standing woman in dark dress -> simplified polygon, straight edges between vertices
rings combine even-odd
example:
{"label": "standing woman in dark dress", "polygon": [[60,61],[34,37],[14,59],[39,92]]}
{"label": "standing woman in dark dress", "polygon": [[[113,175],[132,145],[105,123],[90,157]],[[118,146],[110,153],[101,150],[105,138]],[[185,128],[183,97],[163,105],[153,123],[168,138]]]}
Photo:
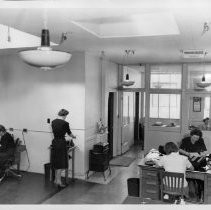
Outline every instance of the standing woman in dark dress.
{"label": "standing woman in dark dress", "polygon": [[63,109],[61,109],[58,113],[58,118],[53,120],[51,126],[52,126],[52,130],[54,137],[53,141],[52,142],[52,155],[51,157],[52,165],[55,170],[55,179],[54,183],[61,187],[65,187],[66,186],[62,184],[61,179],[61,173],[63,169],[67,169],[68,167],[68,159],[66,143],[65,136],[67,133],[70,137],[75,138],[75,137],[72,133],[69,126],[69,123],[65,121],[66,118],[69,113],[67,110]]}

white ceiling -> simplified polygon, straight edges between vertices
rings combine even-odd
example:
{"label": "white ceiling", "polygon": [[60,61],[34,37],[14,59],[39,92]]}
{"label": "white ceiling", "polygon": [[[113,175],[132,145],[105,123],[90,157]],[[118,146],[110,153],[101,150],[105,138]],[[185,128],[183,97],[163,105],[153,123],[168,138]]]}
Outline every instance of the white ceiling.
{"label": "white ceiling", "polygon": [[[206,56],[206,61],[211,61],[211,0],[126,0],[73,0],[65,1],[59,0],[49,1],[45,0],[41,1],[7,1],[0,1],[0,24],[5,24],[17,29],[39,36],[45,20],[50,31],[51,41],[59,44],[61,32],[68,32],[68,38],[62,45],[55,47],[58,49],[71,52],[78,51],[86,51],[100,56],[103,50],[105,58],[118,63],[125,63],[125,50],[130,49],[135,50],[135,55],[130,55],[127,62],[131,64],[152,63],[160,63],[191,62],[202,62],[198,59],[185,59],[181,57],[180,50],[187,49],[205,49],[209,52]],[[138,26],[128,24],[128,18],[135,15],[141,17]],[[18,49],[1,49],[0,54],[16,53]],[[210,29],[202,35],[203,26],[206,21]],[[103,38],[102,31],[108,36],[114,34],[113,38]],[[163,14],[169,14],[162,20]],[[129,35],[131,31],[131,37],[124,37]],[[122,36],[120,32],[126,33]],[[95,33],[100,31],[100,34]]]}

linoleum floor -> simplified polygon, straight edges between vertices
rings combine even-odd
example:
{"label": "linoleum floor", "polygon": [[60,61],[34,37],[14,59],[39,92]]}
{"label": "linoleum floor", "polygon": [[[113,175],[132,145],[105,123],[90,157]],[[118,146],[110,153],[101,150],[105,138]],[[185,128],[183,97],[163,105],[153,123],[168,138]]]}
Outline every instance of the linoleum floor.
{"label": "linoleum floor", "polygon": [[[76,179],[75,182],[71,182],[67,187],[61,190],[56,187],[53,183],[45,181],[44,175],[40,174],[33,173],[27,172],[23,172],[23,176],[22,180],[18,180],[14,177],[10,177],[4,180],[0,185],[0,204],[120,204],[124,201],[128,194],[127,189],[127,179],[133,177],[138,177],[138,170],[137,163],[138,159],[137,159],[128,167],[123,167],[115,166],[119,172],[117,176],[108,184],[98,184],[87,182],[83,180]],[[139,155],[141,151],[141,147],[132,147],[128,152],[124,154],[126,156],[138,158]]]}
{"label": "linoleum floor", "polygon": [[138,170],[137,163],[139,155],[141,151],[141,147],[133,147],[126,153],[123,155],[130,157],[134,157],[137,159],[128,167],[122,167],[116,166],[117,170],[119,170],[118,174],[110,183],[106,185],[100,184],[96,184],[85,182],[86,181],[77,180],[73,183],[71,183],[68,187],[61,191],[56,194],[42,203],[47,204],[120,204],[124,201],[128,194],[127,187],[127,179],[133,177],[138,177]]}

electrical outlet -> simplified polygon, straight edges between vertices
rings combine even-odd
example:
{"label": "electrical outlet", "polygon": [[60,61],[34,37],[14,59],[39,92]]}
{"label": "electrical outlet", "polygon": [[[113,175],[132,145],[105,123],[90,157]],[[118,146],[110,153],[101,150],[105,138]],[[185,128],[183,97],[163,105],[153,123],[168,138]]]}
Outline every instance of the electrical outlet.
{"label": "electrical outlet", "polygon": [[47,118],[47,123],[50,124],[50,118]]}
{"label": "electrical outlet", "polygon": [[23,128],[23,132],[27,133],[27,129],[25,128]]}

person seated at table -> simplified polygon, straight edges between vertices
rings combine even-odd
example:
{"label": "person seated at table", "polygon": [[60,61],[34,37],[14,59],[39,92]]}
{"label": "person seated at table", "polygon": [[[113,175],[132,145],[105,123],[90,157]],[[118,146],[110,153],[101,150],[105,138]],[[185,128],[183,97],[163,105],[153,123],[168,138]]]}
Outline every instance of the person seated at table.
{"label": "person seated at table", "polygon": [[[194,166],[194,157],[205,157],[207,153],[207,149],[205,145],[204,141],[202,137],[202,133],[201,130],[197,129],[194,129],[190,131],[190,136],[183,138],[180,145],[180,149],[179,150],[180,154],[187,156]],[[189,182],[191,189],[193,189],[192,196],[190,197],[193,197],[197,196],[197,198],[202,200],[203,185],[203,181],[199,180],[191,180],[190,178]],[[195,185],[192,188],[191,186]]]}
{"label": "person seated at table", "polygon": [[9,134],[6,130],[6,128],[2,125],[0,125],[0,160],[5,159],[12,155],[14,151],[15,146],[14,139],[11,134]]}
{"label": "person seated at table", "polygon": [[210,130],[209,123],[209,118],[208,117],[203,119],[203,122],[200,126],[199,124],[199,129],[204,130]]}
{"label": "person seated at table", "polygon": [[[193,167],[188,158],[184,156],[179,154],[179,149],[177,145],[173,142],[167,142],[164,147],[164,148],[166,155],[159,157],[161,158],[157,161],[155,161],[156,165],[165,169],[165,171],[179,173],[184,173],[184,177],[185,175],[186,169],[193,170]],[[188,197],[189,192],[188,185],[186,179],[184,181],[184,194],[187,199]]]}
{"label": "person seated at table", "polygon": [[205,145],[204,140],[202,137],[202,133],[201,130],[197,129],[195,129],[190,131],[190,136],[186,136],[186,137],[182,139],[180,146],[179,153],[191,158],[195,156],[206,156],[207,154],[207,149]]}
{"label": "person seated at table", "polygon": [[6,128],[2,125],[0,125],[0,180],[1,178],[2,173],[1,173],[3,169],[4,170],[3,166],[4,167],[3,163],[13,154],[15,147],[14,139],[11,134],[9,134],[6,130]]}

